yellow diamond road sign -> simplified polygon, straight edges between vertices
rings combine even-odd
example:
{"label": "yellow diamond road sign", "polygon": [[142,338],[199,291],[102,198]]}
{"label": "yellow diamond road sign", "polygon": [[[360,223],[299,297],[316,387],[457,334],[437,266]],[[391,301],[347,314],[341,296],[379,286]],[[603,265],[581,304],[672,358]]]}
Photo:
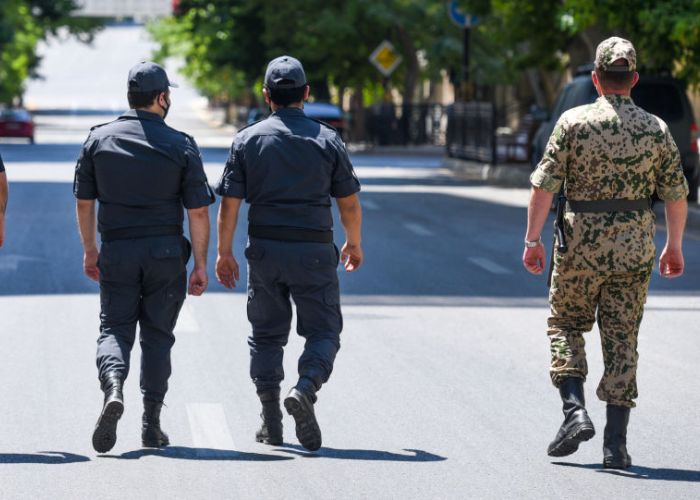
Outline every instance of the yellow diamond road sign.
{"label": "yellow diamond road sign", "polygon": [[384,40],[372,53],[369,58],[370,62],[385,76],[387,77],[391,75],[402,61],[402,57],[388,40]]}

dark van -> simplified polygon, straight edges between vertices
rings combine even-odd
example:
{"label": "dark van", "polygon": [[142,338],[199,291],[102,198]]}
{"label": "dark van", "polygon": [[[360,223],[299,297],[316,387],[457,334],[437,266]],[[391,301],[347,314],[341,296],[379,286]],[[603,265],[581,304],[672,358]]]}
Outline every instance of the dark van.
{"label": "dark van", "polygon": [[[632,90],[632,98],[637,105],[664,120],[668,125],[672,135],[680,151],[683,170],[690,187],[689,201],[697,202],[698,198],[698,181],[700,166],[698,157],[697,126],[683,82],[668,76],[652,76],[640,75],[640,80]],[[598,96],[590,76],[591,67],[581,68],[573,80],[563,88],[556,101],[549,119],[541,125],[533,139],[531,162],[534,168],[541,159],[548,140],[559,117],[566,111],[577,106],[592,103]]]}

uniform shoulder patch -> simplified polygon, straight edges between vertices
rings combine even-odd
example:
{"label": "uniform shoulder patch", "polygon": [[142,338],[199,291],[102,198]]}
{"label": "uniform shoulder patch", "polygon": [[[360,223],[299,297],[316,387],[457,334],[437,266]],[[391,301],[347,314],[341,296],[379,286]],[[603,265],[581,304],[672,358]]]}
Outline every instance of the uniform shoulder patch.
{"label": "uniform shoulder patch", "polygon": [[[176,131],[178,132],[184,136],[187,139],[193,142],[195,142],[195,140],[193,136],[182,131],[178,131],[180,130]],[[173,130],[175,130],[174,128]]]}

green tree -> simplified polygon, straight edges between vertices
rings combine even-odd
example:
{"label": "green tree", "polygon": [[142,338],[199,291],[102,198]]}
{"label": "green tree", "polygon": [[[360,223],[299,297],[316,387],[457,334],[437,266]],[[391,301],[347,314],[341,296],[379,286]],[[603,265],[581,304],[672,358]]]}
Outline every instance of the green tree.
{"label": "green tree", "polygon": [[[490,60],[501,62],[492,68],[490,78],[507,83],[515,82],[525,71],[536,75],[541,88],[551,102],[556,94],[560,75],[568,67],[573,70],[579,64],[592,62],[597,44],[606,37],[616,35],[628,37],[638,49],[640,66],[646,70],[667,69],[694,85],[700,84],[700,0],[480,0],[461,0],[460,4],[465,10],[479,15],[482,21],[475,30],[475,37],[490,46]],[[478,64],[487,62],[482,58]]]}
{"label": "green tree", "polygon": [[35,76],[40,60],[36,53],[37,44],[51,34],[56,34],[59,28],[67,27],[70,33],[86,41],[90,40],[99,26],[98,21],[70,17],[70,14],[78,8],[73,0],[3,0],[0,4],[0,103],[11,103],[21,98],[26,80],[31,77]]}
{"label": "green tree", "polygon": [[177,55],[185,60],[187,76],[209,96],[222,93],[234,98],[249,95],[250,89],[258,88],[267,62],[272,57],[285,53],[296,56],[304,62],[315,96],[325,99],[330,97],[329,86],[342,90],[352,88],[358,94],[374,97],[381,95],[382,77],[368,61],[369,54],[384,39],[390,39],[402,54],[404,61],[392,80],[394,86],[411,99],[417,84],[422,76],[438,78],[445,59],[459,51],[459,30],[450,26],[443,0],[389,0],[382,2],[371,0],[269,0],[265,2],[250,0],[211,1],[201,0],[181,0],[179,13],[156,24],[150,29],[161,46],[158,56]]}

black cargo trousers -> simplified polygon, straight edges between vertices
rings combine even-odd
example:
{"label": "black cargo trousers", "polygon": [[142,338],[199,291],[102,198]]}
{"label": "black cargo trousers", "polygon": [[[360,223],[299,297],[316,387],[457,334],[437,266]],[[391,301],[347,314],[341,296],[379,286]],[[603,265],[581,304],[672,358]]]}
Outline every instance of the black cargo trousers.
{"label": "black cargo trousers", "polygon": [[340,347],[340,335],[343,325],[340,304],[339,282],[336,270],[339,260],[338,250],[333,243],[298,242],[280,241],[250,237],[245,253],[248,263],[248,291],[247,314],[252,327],[252,334],[249,338],[251,360],[250,375],[259,392],[279,387],[284,377],[283,362],[283,349],[288,340],[292,318],[291,297],[296,305],[297,323],[297,333],[305,338],[304,350],[298,362],[298,376],[311,379],[318,390],[327,381],[332,371],[336,354]]}
{"label": "black cargo trousers", "polygon": [[137,322],[140,327],[141,363],[140,387],[144,397],[153,401],[162,402],[167,391],[171,371],[170,352],[175,340],[173,332],[180,311],[185,299],[187,282],[186,265],[191,253],[190,243],[182,236],[160,236],[102,242],[98,264],[100,272],[101,324],[99,337],[97,341],[97,364],[100,380],[104,381],[106,373],[117,372],[124,381],[129,373],[131,350],[134,344]]}

